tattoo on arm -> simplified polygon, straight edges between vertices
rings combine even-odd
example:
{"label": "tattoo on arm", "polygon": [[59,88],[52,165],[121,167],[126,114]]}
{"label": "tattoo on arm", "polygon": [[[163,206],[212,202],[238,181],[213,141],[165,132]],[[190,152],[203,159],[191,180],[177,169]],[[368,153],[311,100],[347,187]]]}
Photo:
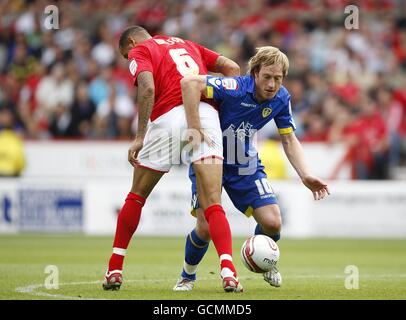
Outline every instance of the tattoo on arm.
{"label": "tattoo on arm", "polygon": [[154,82],[153,77],[151,72],[144,71],[140,73],[137,78],[138,84],[137,98],[138,114],[138,123],[137,136],[145,136],[147,130],[147,126],[152,110],[154,104],[155,92]]}

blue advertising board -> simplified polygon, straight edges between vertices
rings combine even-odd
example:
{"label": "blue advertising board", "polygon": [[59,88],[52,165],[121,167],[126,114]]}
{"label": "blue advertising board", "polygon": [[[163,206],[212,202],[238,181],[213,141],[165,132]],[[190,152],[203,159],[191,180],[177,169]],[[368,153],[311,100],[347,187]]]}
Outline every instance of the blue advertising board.
{"label": "blue advertising board", "polygon": [[82,231],[83,221],[83,191],[75,189],[21,189],[18,191],[19,213],[19,231],[48,232],[78,232]]}

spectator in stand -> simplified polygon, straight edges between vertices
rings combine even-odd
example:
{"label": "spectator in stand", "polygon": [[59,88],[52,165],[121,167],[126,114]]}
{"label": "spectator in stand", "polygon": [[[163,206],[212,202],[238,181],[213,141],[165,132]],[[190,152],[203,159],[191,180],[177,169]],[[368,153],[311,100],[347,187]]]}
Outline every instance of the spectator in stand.
{"label": "spectator in stand", "polygon": [[72,133],[74,137],[90,138],[92,134],[92,120],[96,110],[96,106],[94,104],[90,99],[88,90],[88,85],[84,80],[77,85],[75,92],[75,98],[71,110],[72,117],[71,126]]}
{"label": "spectator in stand", "polygon": [[390,167],[395,167],[400,165],[401,150],[402,144],[401,129],[402,121],[404,118],[404,111],[401,104],[394,99],[393,90],[383,87],[379,87],[375,95],[375,99],[377,102],[378,107],[382,110],[382,114],[386,122],[386,128],[388,132],[389,138],[389,151],[388,158]]}
{"label": "spectator in stand", "polygon": [[12,111],[8,108],[2,105],[0,108],[0,177],[15,177],[20,176],[22,172],[25,167],[25,157],[24,153],[22,140],[20,136],[14,131],[15,127],[15,117]]}
{"label": "spectator in stand", "polygon": [[131,126],[135,114],[134,109],[134,105],[131,99],[125,94],[119,94],[117,91],[116,84],[112,82],[109,87],[110,94],[105,100],[101,101],[97,107],[97,115],[98,121],[102,126],[102,127],[107,129],[106,133],[107,137],[120,138],[122,139],[131,137]]}
{"label": "spectator in stand", "polygon": [[301,137],[301,141],[306,142],[326,142],[327,140],[327,134],[326,119],[317,113],[313,112],[315,113],[311,113],[306,117],[306,121],[304,124],[305,130],[305,134]]}
{"label": "spectator in stand", "polygon": [[[58,63],[53,66],[49,75],[42,78],[37,87],[36,92],[36,100],[38,104],[37,109],[37,113],[42,122],[49,124],[50,121],[56,121],[56,119],[66,119],[66,116],[70,113],[67,109],[71,106],[73,100],[74,90],[73,84],[71,80],[66,78],[65,66],[61,63]],[[66,115],[63,118],[62,115]],[[61,126],[65,127],[65,124]],[[60,132],[58,130],[54,132]]]}
{"label": "spectator in stand", "polygon": [[[401,155],[406,153],[406,77],[404,77],[403,80],[402,86],[395,90],[394,92],[394,96],[395,100],[399,102],[402,106],[402,116],[400,122],[400,126],[399,130],[401,139],[400,147],[401,149],[400,151]],[[406,165],[406,162],[404,162],[403,165]]]}
{"label": "spectator in stand", "polygon": [[92,58],[97,62],[99,66],[104,67],[110,66],[114,62],[115,58],[114,38],[112,36],[109,29],[108,30],[107,25],[100,25],[98,33],[99,41],[93,48],[91,52]]}
{"label": "spectator in stand", "polygon": [[340,113],[336,118],[334,125],[330,132],[330,141],[342,141],[347,145],[348,149],[347,160],[351,161],[352,169],[352,176],[356,179],[387,179],[389,175],[388,168],[388,134],[385,121],[378,107],[373,102],[369,96],[365,94],[360,98],[359,105],[358,114],[353,114],[346,108],[342,108]]}
{"label": "spectator in stand", "polygon": [[369,179],[388,179],[389,177],[388,157],[389,145],[389,137],[386,122],[382,113],[382,109],[371,98],[371,94],[365,95],[365,99],[361,102],[360,119],[361,127],[363,128],[361,133],[365,140],[371,154],[372,164],[367,177]]}
{"label": "spectator in stand", "polygon": [[23,42],[15,46],[13,54],[13,58],[11,63],[9,66],[9,74],[16,79],[19,84],[23,85],[27,79],[33,72],[35,68],[36,63],[36,59],[28,54],[28,49],[25,43]]}
{"label": "spectator in stand", "polygon": [[113,82],[113,75],[111,66],[110,67],[102,68],[100,72],[97,77],[90,82],[89,91],[90,98],[96,106],[109,97],[110,91],[109,93],[110,88],[109,83]]}
{"label": "spectator in stand", "polygon": [[58,138],[66,138],[71,137],[75,134],[72,129],[72,116],[70,111],[68,107],[61,103],[58,103],[54,108],[48,120],[49,126],[49,131],[53,137]]}

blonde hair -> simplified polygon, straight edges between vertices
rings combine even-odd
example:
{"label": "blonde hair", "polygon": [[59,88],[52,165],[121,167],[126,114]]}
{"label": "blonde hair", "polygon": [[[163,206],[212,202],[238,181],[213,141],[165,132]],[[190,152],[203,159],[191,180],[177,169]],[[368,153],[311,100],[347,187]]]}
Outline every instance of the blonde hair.
{"label": "blonde hair", "polygon": [[269,66],[279,64],[282,66],[283,76],[285,77],[288,73],[289,61],[286,55],[277,48],[272,46],[266,46],[262,47],[256,48],[256,54],[249,60],[248,65],[248,74],[255,75],[255,73],[259,72],[262,66]]}

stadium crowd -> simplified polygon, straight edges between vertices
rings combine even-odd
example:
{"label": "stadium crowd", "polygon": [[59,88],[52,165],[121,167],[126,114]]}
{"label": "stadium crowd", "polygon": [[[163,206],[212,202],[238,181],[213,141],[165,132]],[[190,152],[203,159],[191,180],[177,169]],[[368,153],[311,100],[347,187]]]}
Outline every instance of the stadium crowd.
{"label": "stadium crowd", "polygon": [[[133,86],[126,60],[119,55],[117,48],[118,38],[122,30],[130,25],[142,25],[152,33],[178,36],[198,42],[238,62],[245,73],[248,59],[258,46],[272,45],[280,48],[290,59],[289,73],[284,83],[292,95],[292,107],[297,126],[296,134],[302,141],[341,142],[348,146],[348,158],[353,162],[353,177],[359,179],[384,179],[389,177],[389,168],[406,164],[406,3],[400,0],[368,0],[360,1],[326,0],[299,1],[263,0],[254,1],[244,0],[136,0],[53,1],[59,12],[59,29],[47,30],[44,23],[47,15],[43,12],[49,1],[1,0],[0,12],[0,120],[10,114],[15,120],[7,126],[27,139],[77,138],[82,139],[131,139],[135,131],[137,114]],[[345,20],[349,14],[343,10],[349,4],[356,5],[359,13],[359,29],[345,29]],[[277,138],[277,132],[270,129],[265,138]]]}

